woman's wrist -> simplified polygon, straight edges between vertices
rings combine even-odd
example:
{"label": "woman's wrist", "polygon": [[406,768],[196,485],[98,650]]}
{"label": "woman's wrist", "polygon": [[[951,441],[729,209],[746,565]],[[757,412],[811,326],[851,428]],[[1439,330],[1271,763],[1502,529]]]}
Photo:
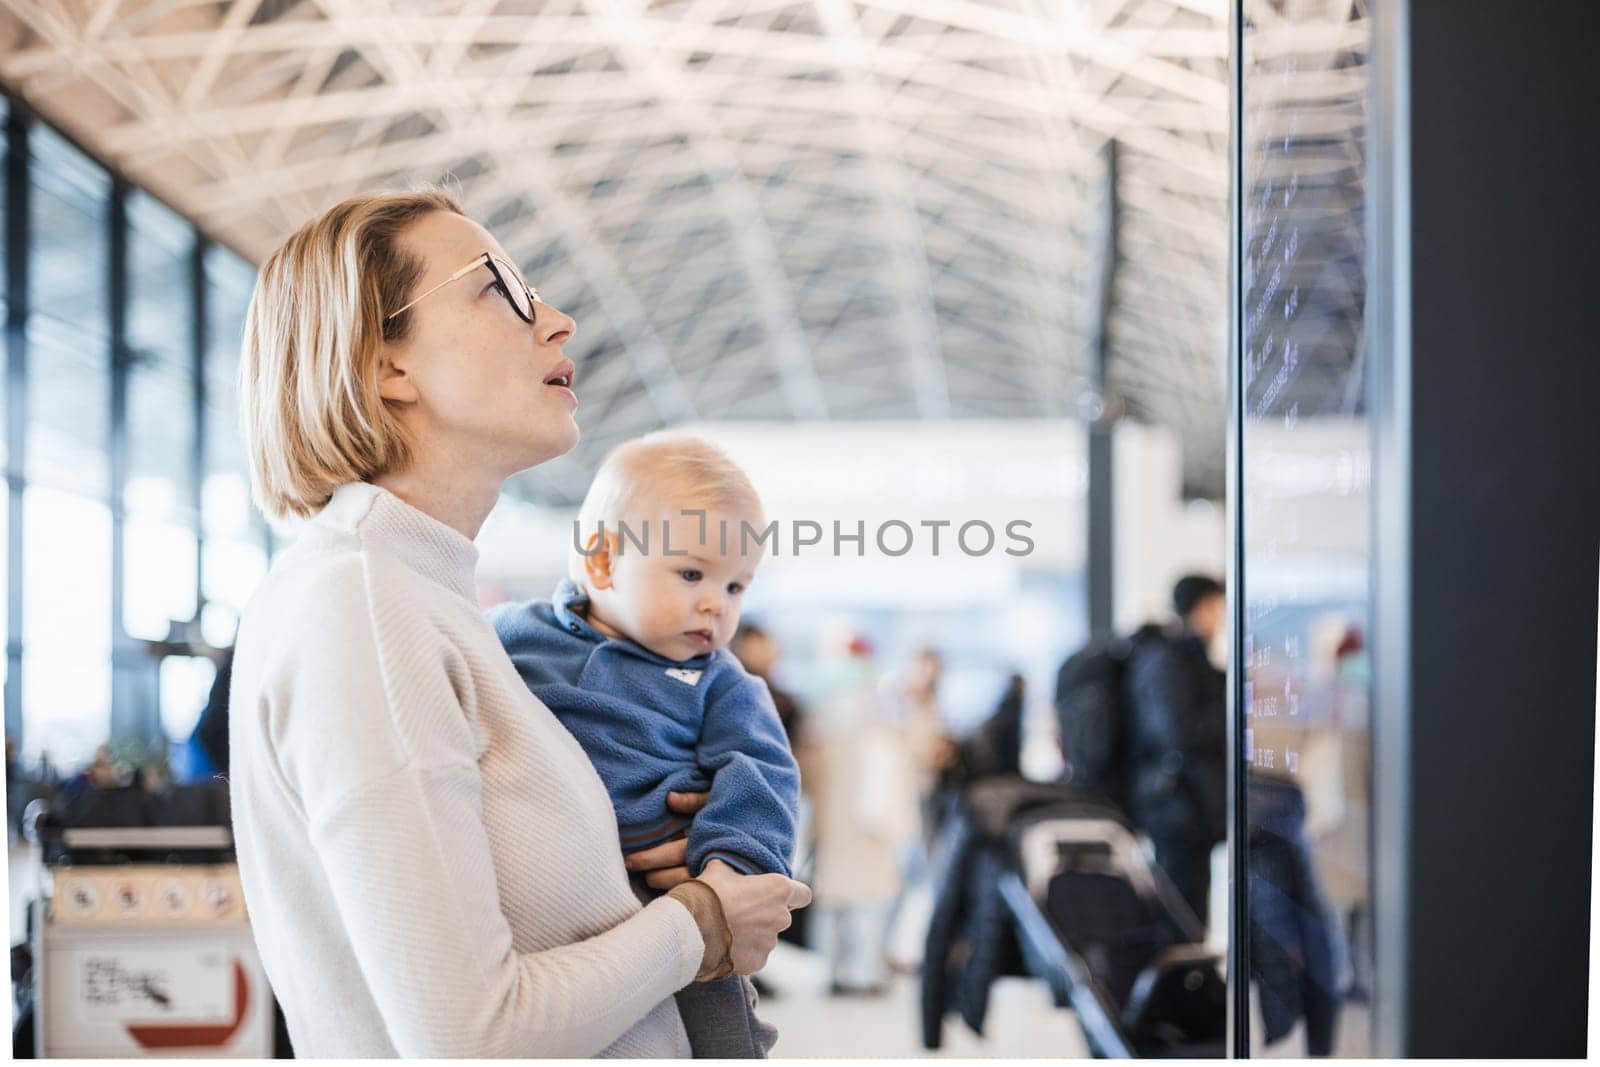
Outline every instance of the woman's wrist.
{"label": "woman's wrist", "polygon": [[719,897],[710,885],[697,879],[690,879],[668,890],[667,895],[677,900],[689,911],[701,933],[704,944],[704,953],[695,981],[702,982],[722,978],[734,973],[731,957],[732,937]]}

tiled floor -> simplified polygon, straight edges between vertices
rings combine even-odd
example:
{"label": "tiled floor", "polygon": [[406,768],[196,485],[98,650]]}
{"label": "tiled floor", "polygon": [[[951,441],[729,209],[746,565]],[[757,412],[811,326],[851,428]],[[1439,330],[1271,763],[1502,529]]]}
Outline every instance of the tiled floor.
{"label": "tiled floor", "polygon": [[[895,979],[885,997],[870,999],[830,997],[826,970],[818,955],[781,943],[762,977],[776,994],[762,1002],[760,1014],[781,1032],[773,1058],[1080,1058],[1088,1056],[1082,1032],[1071,1011],[1055,1009],[1041,983],[1023,979],[1002,979],[993,990],[986,1037],[974,1035],[955,1017],[945,1020],[943,1049],[932,1053],[921,1048],[917,980],[908,976]],[[12,843],[8,858],[11,943],[21,939],[24,902],[36,892],[39,867],[29,848]],[[1337,1051],[1342,1055],[1364,1054],[1367,1017],[1366,1005],[1346,1005],[1341,1022]],[[1297,1030],[1282,1042],[1257,1054],[1269,1057],[1304,1055],[1303,1035]]]}
{"label": "tiled floor", "polygon": [[828,996],[826,971],[817,955],[781,943],[762,976],[777,994],[761,1003],[760,1016],[779,1030],[780,1037],[772,1058],[895,1058],[928,1057],[985,1058],[1086,1058],[1088,1049],[1073,1014],[1054,1008],[1042,983],[1021,979],[1001,979],[992,994],[985,1038],[973,1034],[955,1017],[945,1020],[943,1049],[930,1053],[921,1047],[917,980],[900,976],[881,999],[835,998]]}

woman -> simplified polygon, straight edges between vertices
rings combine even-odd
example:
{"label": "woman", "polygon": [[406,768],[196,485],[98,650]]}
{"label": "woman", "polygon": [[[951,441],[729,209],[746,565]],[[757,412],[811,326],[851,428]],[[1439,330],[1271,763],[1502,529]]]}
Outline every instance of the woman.
{"label": "woman", "polygon": [[779,875],[686,877],[680,843],[633,862],[670,893],[642,907],[630,891],[608,794],[579,746],[527,691],[475,602],[473,541],[508,476],[568,451],[577,440],[572,363],[561,353],[576,324],[526,288],[494,239],[444,194],[430,192],[352,197],[301,228],[264,263],[247,318],[241,372],[242,411],[256,501],[269,513],[310,519],[251,601],[236,642],[231,708],[231,789],[240,874],[262,960],[300,1056],[688,1056],[689,1048],[671,993],[692,981],[757,970],[809,890]]}

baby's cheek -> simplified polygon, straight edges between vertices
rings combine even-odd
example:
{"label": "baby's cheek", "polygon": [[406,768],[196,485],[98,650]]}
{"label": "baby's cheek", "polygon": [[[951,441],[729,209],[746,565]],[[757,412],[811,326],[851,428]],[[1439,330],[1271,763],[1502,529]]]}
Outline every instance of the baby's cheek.
{"label": "baby's cheek", "polygon": [[679,632],[677,613],[669,597],[658,597],[651,607],[650,620],[650,630],[662,638],[670,638]]}

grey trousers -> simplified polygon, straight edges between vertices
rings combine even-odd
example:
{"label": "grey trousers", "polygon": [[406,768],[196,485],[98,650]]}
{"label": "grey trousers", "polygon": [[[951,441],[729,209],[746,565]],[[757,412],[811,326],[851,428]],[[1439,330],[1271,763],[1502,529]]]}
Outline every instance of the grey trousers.
{"label": "grey trousers", "polygon": [[766,1059],[778,1036],[775,1028],[761,1021],[755,1014],[757,995],[752,982],[746,977],[735,975],[720,980],[691,984],[674,995],[690,1042],[693,1058],[731,1059]]}

